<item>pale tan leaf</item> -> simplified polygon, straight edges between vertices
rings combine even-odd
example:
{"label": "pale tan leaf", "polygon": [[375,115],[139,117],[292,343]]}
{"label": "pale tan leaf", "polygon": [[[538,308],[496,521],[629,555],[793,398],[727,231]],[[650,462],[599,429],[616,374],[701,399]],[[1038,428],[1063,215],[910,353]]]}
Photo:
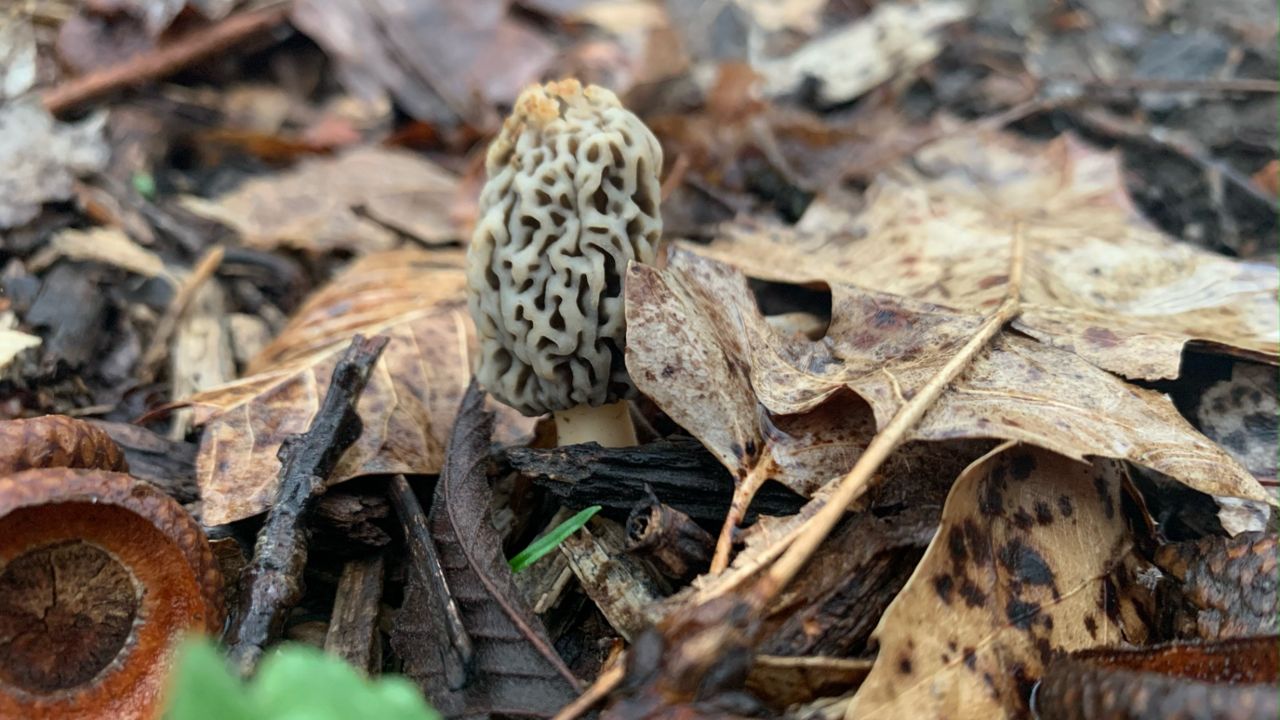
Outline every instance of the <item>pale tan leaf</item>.
{"label": "pale tan leaf", "polygon": [[119,227],[94,227],[86,230],[66,229],[54,235],[48,246],[34,257],[30,264],[33,271],[49,266],[58,259],[67,259],[75,261],[91,261],[113,266],[138,275],[149,278],[160,276],[166,272],[163,260],[155,253],[135,243]]}
{"label": "pale tan leaf", "polygon": [[22,332],[17,330],[0,328],[0,370],[6,368],[20,353],[31,348],[38,347],[42,341],[40,337]]}
{"label": "pale tan leaf", "polygon": [[955,720],[1027,716],[1030,690],[1053,653],[1145,639],[1147,629],[1119,608],[1125,602],[1110,575],[1121,572],[1130,551],[1130,536],[1120,509],[1123,470],[1114,461],[1076,462],[1039,448],[1005,445],[971,466],[956,482],[944,508],[942,524],[910,580],[885,613],[874,634],[880,643],[875,665],[848,707],[847,718],[949,717]]}
{"label": "pale tan leaf", "polygon": [[424,158],[403,150],[372,146],[357,148],[335,157],[307,159],[292,170],[250,180],[233,191],[212,200],[187,196],[182,202],[190,210],[233,227],[246,245],[262,249],[293,247],[316,252],[344,249],[360,252],[389,249],[395,245],[398,231],[430,244],[459,239],[460,235],[448,213],[458,187],[458,178]]}
{"label": "pale tan leaf", "polygon": [[1097,366],[1134,379],[1164,379],[1177,377],[1182,350],[1189,341],[1203,341],[1275,364],[1280,324],[1275,309],[1280,276],[1274,266],[1236,261],[1168,239],[1141,219],[1127,201],[1116,155],[1096,150],[1067,135],[1043,146],[1002,133],[940,142],[920,154],[914,167],[899,167],[881,175],[867,193],[867,207],[856,214],[817,201],[797,230],[739,223],[701,252],[737,265],[755,277],[792,282],[827,281],[840,282],[965,310],[989,312],[1005,297],[1014,225],[1022,223],[1027,252],[1018,329],[1046,343],[1072,352]]}
{"label": "pale tan leaf", "polygon": [[[839,386],[806,395],[805,407],[773,405],[761,393],[776,393],[790,379],[771,380],[773,372],[796,373],[774,356],[785,347],[809,345],[806,341],[780,333],[764,322],[741,276],[728,266],[708,262],[686,253],[675,253],[669,272],[635,265],[627,278],[628,370],[634,383],[673,419],[699,439],[742,483],[757,484],[771,478],[806,496],[851,467],[876,432],[875,420],[867,404],[850,394],[838,398]],[[911,445],[900,450],[884,469],[886,476],[905,476],[938,463],[929,449]],[[979,454],[959,454],[951,476]]]}
{"label": "pale tan leaf", "polygon": [[817,80],[817,98],[824,103],[840,103],[854,98],[882,83],[899,76],[907,76],[939,53],[942,47],[938,37],[942,28],[963,19],[971,12],[963,2],[943,0],[922,4],[891,2],[879,3],[868,16],[808,43],[792,54],[782,58],[755,61],[751,64],[763,78],[766,93],[775,96],[797,92],[805,81]]}
{"label": "pale tan leaf", "polygon": [[[776,335],[760,315],[742,276],[730,266],[676,250],[664,271],[634,265],[628,277],[628,368],[637,387],[713,450],[725,465],[744,479],[765,446],[755,418],[761,410],[773,417],[809,413],[847,389],[869,402],[880,428],[939,371],[982,322],[981,315],[833,283],[833,319],[826,337],[818,342]],[[1159,471],[1208,494],[1264,499],[1268,496],[1256,480],[1221,449],[1189,426],[1165,396],[1127,383],[1068,352],[1006,332],[978,354],[968,372],[949,387],[908,439],[995,438],[1033,443],[1077,459],[1093,456],[1127,459]],[[786,441],[829,453],[820,475],[780,479],[806,495],[856,458],[861,447],[806,442],[803,434],[778,433]]]}
{"label": "pale tan leaf", "polygon": [[[198,422],[206,425],[197,459],[197,478],[204,502],[204,522],[218,525],[266,510],[273,498],[279,464],[276,453],[285,436],[305,431],[319,406],[335,363],[352,334],[386,334],[390,340],[362,395],[358,408],[365,426],[361,437],[340,461],[334,482],[373,473],[436,473],[440,469],[453,417],[471,376],[471,355],[475,350],[474,332],[465,308],[465,277],[460,267],[440,267],[435,252],[406,250],[371,255],[359,261],[308,301],[281,334],[250,366],[250,376],[190,397]],[[498,410],[500,437],[508,440],[530,429],[532,422],[501,406]]]}

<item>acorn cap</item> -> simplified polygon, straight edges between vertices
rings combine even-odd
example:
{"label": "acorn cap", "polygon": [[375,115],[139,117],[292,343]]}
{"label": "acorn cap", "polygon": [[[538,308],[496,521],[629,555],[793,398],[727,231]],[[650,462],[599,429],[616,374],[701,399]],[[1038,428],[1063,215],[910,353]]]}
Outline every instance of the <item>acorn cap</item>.
{"label": "acorn cap", "polygon": [[20,453],[9,443],[0,454],[0,718],[147,718],[158,717],[176,643],[187,633],[218,633],[225,617],[222,578],[202,529],[180,505],[160,491],[123,473],[99,469],[44,467],[4,473],[38,455],[42,462],[83,463],[95,457],[113,467],[124,466],[119,450],[107,448],[85,422],[40,417],[25,428],[0,422],[0,440],[19,434],[36,438],[65,433],[55,450],[33,441]]}

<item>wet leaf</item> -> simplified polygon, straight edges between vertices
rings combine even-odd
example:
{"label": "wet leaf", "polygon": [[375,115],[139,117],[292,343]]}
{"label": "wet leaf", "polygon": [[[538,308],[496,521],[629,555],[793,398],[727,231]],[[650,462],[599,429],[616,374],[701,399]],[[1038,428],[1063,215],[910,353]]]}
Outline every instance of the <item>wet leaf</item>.
{"label": "wet leaf", "polygon": [[484,717],[497,716],[550,717],[577,695],[577,682],[550,643],[541,622],[525,604],[502,552],[501,541],[491,523],[491,493],[486,473],[493,416],[484,409],[485,394],[473,383],[463,398],[449,444],[447,461],[433,499],[429,522],[449,590],[460,612],[461,620],[474,645],[474,660],[460,684],[442,660],[448,637],[441,614],[432,610],[421,572],[412,573],[404,607],[400,610],[392,637],[393,646],[405,661],[405,674],[418,682],[433,705],[447,717]]}
{"label": "wet leaf", "polygon": [[[204,502],[204,522],[211,524],[225,523],[264,511],[274,495],[279,462],[275,454],[286,436],[304,431],[317,409],[335,364],[353,333],[384,334],[391,339],[357,406],[366,426],[359,440],[344,456],[335,473],[336,482],[372,473],[437,473],[443,465],[445,443],[458,403],[470,379],[470,353],[474,352],[474,332],[466,313],[463,272],[458,266],[439,266],[440,253],[406,250],[371,255],[359,261],[306,302],[280,336],[249,364],[247,377],[191,396],[197,423],[205,425],[197,461],[197,478]],[[501,426],[507,440],[531,425],[503,407]]]}
{"label": "wet leaf", "polygon": [[1144,639],[1146,628],[1127,622],[1116,588],[1109,576],[1130,552],[1131,540],[1120,510],[1122,471],[1114,461],[1079,463],[1047,451],[1025,446],[1003,446],[969,468],[956,482],[945,507],[940,528],[910,580],[882,617],[874,635],[880,646],[875,665],[848,708],[848,718],[892,718],[912,716],[965,718],[1026,717],[1031,689],[1054,653]]}
{"label": "wet leaf", "polygon": [[1280,276],[1273,265],[1236,261],[1171,240],[1147,224],[1128,203],[1117,155],[1098,151],[1067,135],[1045,146],[1000,133],[937,142],[919,155],[912,167],[902,166],[882,174],[869,191],[866,208],[857,214],[816,201],[796,232],[779,227],[741,224],[730,228],[704,253],[742,267],[751,276],[790,282],[834,281],[964,310],[991,311],[1006,294],[1013,233],[1020,224],[1027,249],[1018,330],[1125,377],[1150,380],[1177,377],[1182,350],[1188,342],[1199,341],[1275,364],[1280,323],[1275,312]]}
{"label": "wet leaf", "polygon": [[450,205],[457,190],[458,178],[426,159],[404,150],[363,146],[332,158],[318,158],[305,161],[292,170],[248,181],[235,190],[212,200],[188,196],[183,203],[190,210],[233,227],[246,245],[261,249],[292,247],[319,253],[339,249],[365,252],[390,249],[398,243],[397,232],[430,244],[459,239],[460,233],[450,218]]}

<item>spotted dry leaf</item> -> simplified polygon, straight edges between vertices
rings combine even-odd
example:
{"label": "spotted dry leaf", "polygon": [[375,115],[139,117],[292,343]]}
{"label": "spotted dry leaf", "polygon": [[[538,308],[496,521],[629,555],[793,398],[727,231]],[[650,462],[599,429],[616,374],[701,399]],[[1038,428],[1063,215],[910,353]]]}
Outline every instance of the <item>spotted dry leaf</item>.
{"label": "spotted dry leaf", "polygon": [[[372,473],[438,473],[454,416],[470,378],[476,338],[465,307],[465,276],[451,254],[408,250],[366,256],[311,298],[282,332],[249,366],[249,376],[190,397],[199,424],[205,424],[196,464],[205,523],[219,524],[247,517],[267,509],[277,488],[278,448],[286,436],[305,431],[320,406],[334,366],[353,333],[383,334],[391,338],[357,405],[365,428],[360,438],[344,456],[335,473],[334,482]],[[499,408],[499,427],[507,440],[525,431],[531,424],[505,408]]]}
{"label": "spotted dry leaf", "polygon": [[945,505],[940,528],[905,588],[887,609],[874,634],[880,645],[875,665],[848,707],[846,718],[948,717],[953,720],[1028,716],[1030,691],[1054,653],[1145,639],[1146,629],[1124,610],[1124,594],[1111,578],[1129,556],[1131,539],[1120,509],[1122,470],[1116,461],[1077,462],[1036,447],[1004,445],[970,467],[956,482]]}
{"label": "spotted dry leaf", "polygon": [[291,170],[248,181],[236,189],[213,200],[189,196],[182,201],[192,211],[226,224],[237,231],[246,245],[262,249],[290,247],[316,252],[346,249],[363,253],[394,248],[401,233],[431,244],[458,239],[462,235],[449,215],[459,182],[455,176],[426,159],[403,150],[364,146],[338,156],[309,159]]}
{"label": "spotted dry leaf", "polygon": [[[852,393],[838,393],[838,387],[803,407],[774,408],[761,394],[778,362],[773,356],[793,339],[786,339],[763,320],[741,276],[731,268],[676,251],[666,272],[635,264],[627,278],[628,370],[638,388],[698,439],[738,478],[773,479],[808,497],[829,480],[849,470],[876,432],[875,419],[867,403]],[[919,475],[942,466],[951,477],[985,450],[957,448],[951,456],[940,456],[934,449],[908,445],[892,457],[881,472],[888,476]]]}
{"label": "spotted dry leaf", "polygon": [[[756,309],[744,277],[729,265],[679,250],[672,252],[666,270],[633,265],[627,281],[628,369],[637,387],[698,438],[744,481],[752,467],[783,462],[775,451],[762,462],[757,454],[779,444],[793,456],[820,458],[792,476],[785,469],[769,473],[806,495],[830,479],[832,469],[847,470],[860,450],[856,442],[824,443],[819,433],[780,435],[765,442],[758,417],[804,416],[850,390],[868,402],[880,428],[948,362],[981,324],[983,316],[841,284],[832,284],[832,321],[825,338],[815,343],[774,333]],[[1077,459],[1095,456],[1125,459],[1150,467],[1205,493],[1266,500],[1267,494],[1255,478],[1216,445],[1192,428],[1164,395],[1132,385],[1066,351],[1006,332],[977,354],[966,374],[951,384],[907,438],[912,440],[999,439],[1029,442]],[[851,414],[845,425],[855,429],[859,421]]]}
{"label": "spotted dry leaf", "polygon": [[1013,234],[1020,225],[1027,249],[1018,329],[1046,343],[1070,351],[1101,368],[1135,379],[1177,378],[1182,348],[1193,340],[1266,362],[1276,363],[1280,326],[1275,309],[1280,278],[1274,265],[1240,262],[1171,240],[1145,222],[1127,201],[1117,155],[1096,150],[1067,135],[1044,146],[1004,134],[939,142],[917,155],[912,164],[884,172],[868,190],[866,207],[856,214],[817,200],[796,229],[743,223],[726,227],[721,237],[699,252],[737,265],[752,276],[788,282],[830,281],[841,282],[963,310],[990,312],[1007,294]]}

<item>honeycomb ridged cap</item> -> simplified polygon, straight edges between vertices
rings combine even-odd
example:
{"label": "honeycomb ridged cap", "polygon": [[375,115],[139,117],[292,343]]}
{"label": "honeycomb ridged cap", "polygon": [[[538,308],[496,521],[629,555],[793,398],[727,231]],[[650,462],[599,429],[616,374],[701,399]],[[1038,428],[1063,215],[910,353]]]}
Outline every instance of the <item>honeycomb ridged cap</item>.
{"label": "honeycomb ridged cap", "polygon": [[658,177],[662,164],[662,149],[650,130],[608,90],[567,79],[525,89],[486,155],[487,180],[480,197],[480,214],[468,254],[469,306],[482,344],[477,379],[496,398],[527,415],[616,401],[635,393],[624,365],[625,332],[623,279],[629,261],[651,262],[662,230]]}

